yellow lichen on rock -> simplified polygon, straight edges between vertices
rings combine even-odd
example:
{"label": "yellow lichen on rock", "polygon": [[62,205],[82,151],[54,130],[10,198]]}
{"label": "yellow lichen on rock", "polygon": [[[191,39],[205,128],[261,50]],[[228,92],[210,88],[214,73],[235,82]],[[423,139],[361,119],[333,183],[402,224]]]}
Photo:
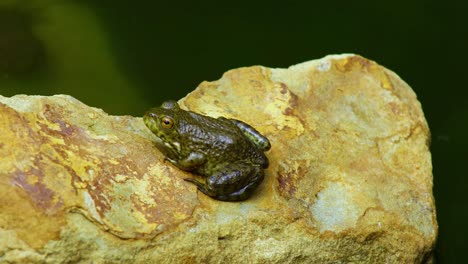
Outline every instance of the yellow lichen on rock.
{"label": "yellow lichen on rock", "polygon": [[[89,261],[115,261],[131,263],[219,263],[227,260],[231,263],[328,263],[332,262],[401,263],[428,262],[438,233],[432,189],[431,157],[428,146],[429,130],[416,95],[396,74],[371,61],[356,55],[339,55],[299,64],[286,69],[272,69],[258,66],[231,70],[218,81],[204,82],[180,102],[180,107],[211,116],[222,116],[239,119],[252,125],[271,140],[272,148],[267,154],[270,160],[265,179],[252,197],[245,202],[231,203],[213,200],[198,192],[195,187],[183,181],[188,174],[163,161],[163,157],[152,145],[153,136],[144,126],[140,118],[108,116],[100,110],[88,107],[68,96],[39,97],[17,96],[10,98],[0,97],[0,152],[2,159],[0,168],[0,215],[0,262],[42,261],[47,263]],[[18,251],[13,252],[6,241],[15,245]]]}

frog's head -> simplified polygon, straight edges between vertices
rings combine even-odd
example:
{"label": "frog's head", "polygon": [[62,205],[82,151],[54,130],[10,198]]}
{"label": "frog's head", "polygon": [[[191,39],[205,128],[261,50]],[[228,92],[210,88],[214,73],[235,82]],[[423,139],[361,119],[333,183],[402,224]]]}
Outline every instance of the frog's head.
{"label": "frog's head", "polygon": [[186,112],[180,109],[176,101],[166,101],[159,107],[153,108],[146,112],[143,117],[143,120],[145,124],[157,137],[156,145],[158,149],[170,158],[175,159],[180,155],[181,141],[180,129],[181,123],[185,116]]}

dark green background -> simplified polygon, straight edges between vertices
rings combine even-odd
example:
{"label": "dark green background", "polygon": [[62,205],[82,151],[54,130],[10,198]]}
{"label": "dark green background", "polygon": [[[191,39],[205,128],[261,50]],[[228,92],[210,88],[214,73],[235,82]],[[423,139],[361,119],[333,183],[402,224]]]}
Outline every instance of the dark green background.
{"label": "dark green background", "polygon": [[[437,263],[461,263],[468,251],[468,198],[468,174],[464,168],[468,163],[467,141],[468,113],[467,84],[468,12],[467,1],[400,1],[278,1],[274,2],[244,1],[221,1],[148,3],[154,1],[135,1],[131,3],[119,1],[32,1],[28,4],[14,4],[0,8],[0,94],[8,96],[20,93],[45,95],[61,93],[69,94],[90,105],[101,108],[112,114],[127,114],[138,116],[152,105],[158,105],[165,99],[179,99],[192,90],[203,80],[217,80],[227,70],[238,67],[256,65],[271,67],[285,67],[330,54],[356,53],[373,60],[394,71],[414,89],[421,103],[432,132],[432,149],[434,173],[434,188],[440,232],[436,253]],[[60,60],[49,58],[47,53],[54,48],[70,58]],[[118,78],[105,68],[110,63],[128,83],[114,81]],[[48,30],[47,36],[41,35],[40,25],[56,25],[57,30]],[[92,44],[94,39],[99,42],[101,37],[106,40],[105,50]],[[72,5],[58,11],[58,15],[50,11],[58,5]],[[91,22],[87,16],[80,16],[83,9],[97,18]],[[101,55],[109,53],[112,62],[103,61]],[[93,26],[99,28],[97,37],[89,32],[94,32]],[[75,28],[67,28],[68,23],[74,23]]]}

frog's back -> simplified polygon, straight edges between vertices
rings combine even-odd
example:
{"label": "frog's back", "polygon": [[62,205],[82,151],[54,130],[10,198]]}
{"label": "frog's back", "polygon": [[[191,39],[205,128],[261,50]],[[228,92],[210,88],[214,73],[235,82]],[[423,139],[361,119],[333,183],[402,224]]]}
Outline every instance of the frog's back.
{"label": "frog's back", "polygon": [[189,141],[193,144],[191,148],[195,148],[209,156],[209,162],[229,162],[241,160],[247,160],[253,163],[258,164],[265,168],[268,166],[268,160],[262,150],[253,144],[234,123],[224,118],[215,118],[207,116],[203,116],[189,111],[183,133],[190,136]]}

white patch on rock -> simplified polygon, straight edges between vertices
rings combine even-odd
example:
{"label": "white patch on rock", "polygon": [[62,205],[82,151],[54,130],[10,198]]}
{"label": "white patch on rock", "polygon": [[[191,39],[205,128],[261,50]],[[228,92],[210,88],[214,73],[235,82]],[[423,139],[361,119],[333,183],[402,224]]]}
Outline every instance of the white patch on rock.
{"label": "white patch on rock", "polygon": [[323,60],[317,65],[316,69],[322,72],[328,71],[329,70],[331,66],[331,62],[328,60]]}
{"label": "white patch on rock", "polygon": [[94,201],[90,195],[86,190],[84,193],[83,191],[83,197],[85,206],[92,218],[96,219],[97,222],[102,223],[102,220],[99,214],[96,209]]}
{"label": "white patch on rock", "polygon": [[337,182],[333,182],[328,184],[327,188],[318,193],[316,202],[310,208],[314,218],[317,220],[319,228],[321,232],[329,230],[334,232],[343,230],[354,226],[362,210],[356,206],[356,201],[353,201],[352,193],[347,188],[344,184]]}

